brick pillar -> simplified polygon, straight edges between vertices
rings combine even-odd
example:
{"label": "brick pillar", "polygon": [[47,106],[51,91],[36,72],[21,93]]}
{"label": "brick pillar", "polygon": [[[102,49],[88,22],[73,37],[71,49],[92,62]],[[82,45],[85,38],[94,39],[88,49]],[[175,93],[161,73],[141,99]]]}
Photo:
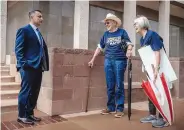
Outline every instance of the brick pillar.
{"label": "brick pillar", "polygon": [[166,51],[166,52],[169,57],[169,33],[170,17],[170,1],[160,1],[159,6],[159,33],[162,37],[163,38]]}
{"label": "brick pillar", "polygon": [[136,1],[124,1],[124,11],[123,26],[124,28],[127,32],[130,38],[130,39],[134,45],[133,54],[135,57],[135,49],[136,51],[135,47],[136,39],[136,34],[133,24],[134,19],[135,21],[136,15]]}
{"label": "brick pillar", "polygon": [[89,18],[89,1],[75,1],[75,5],[74,20],[74,40],[73,47],[77,49],[88,49],[88,34]]}
{"label": "brick pillar", "polygon": [[0,45],[1,45],[0,49],[1,47],[1,63],[5,63],[6,61],[6,33],[7,19],[7,1],[2,1],[0,2],[1,10],[1,14],[0,12],[1,18],[1,24],[0,22],[1,28],[1,44]]}

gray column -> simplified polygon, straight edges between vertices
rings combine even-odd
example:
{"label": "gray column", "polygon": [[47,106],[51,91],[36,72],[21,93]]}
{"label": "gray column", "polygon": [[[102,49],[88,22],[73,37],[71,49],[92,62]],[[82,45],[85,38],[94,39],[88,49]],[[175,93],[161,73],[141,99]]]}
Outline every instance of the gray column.
{"label": "gray column", "polygon": [[168,57],[169,55],[169,33],[170,17],[170,1],[160,1],[159,4],[159,33],[163,39],[164,40],[164,44]]}
{"label": "gray column", "polygon": [[88,49],[88,34],[89,18],[89,1],[75,1],[75,5],[74,20],[74,40],[73,47],[76,48],[84,49]]}
{"label": "gray column", "polygon": [[133,55],[135,56],[135,52],[136,48],[135,50],[136,40],[136,34],[133,24],[136,17],[136,1],[124,1],[124,11],[123,26],[125,30],[126,30],[129,36],[131,41],[134,45],[133,51]]}
{"label": "gray column", "polygon": [[1,30],[1,42],[0,47],[1,45],[0,49],[1,47],[1,63],[5,63],[6,61],[6,33],[7,19],[7,1],[0,1],[1,12],[0,13],[1,21],[0,21],[1,23],[0,24],[1,28],[0,26]]}

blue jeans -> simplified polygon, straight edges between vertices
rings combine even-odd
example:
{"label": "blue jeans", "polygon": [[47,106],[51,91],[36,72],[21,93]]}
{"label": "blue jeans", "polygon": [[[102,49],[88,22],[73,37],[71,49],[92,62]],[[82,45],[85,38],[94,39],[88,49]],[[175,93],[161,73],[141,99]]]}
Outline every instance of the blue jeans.
{"label": "blue jeans", "polygon": [[105,69],[106,82],[107,86],[107,94],[108,96],[107,107],[110,111],[114,111],[121,112],[124,110],[124,75],[126,68],[127,64],[127,60],[121,60],[107,59],[106,57],[104,65]]}

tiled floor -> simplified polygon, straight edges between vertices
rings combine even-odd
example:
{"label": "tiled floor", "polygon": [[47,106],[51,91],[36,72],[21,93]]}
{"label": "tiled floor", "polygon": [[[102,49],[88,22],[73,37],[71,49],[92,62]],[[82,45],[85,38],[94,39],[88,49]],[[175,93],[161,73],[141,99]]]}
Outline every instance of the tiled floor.
{"label": "tiled floor", "polygon": [[37,122],[34,126],[22,124],[23,123],[19,123],[15,120],[17,120],[17,115],[18,113],[16,112],[1,114],[1,130],[12,130],[26,128],[34,128],[40,126],[54,124],[59,122],[63,122],[68,120],[59,116],[49,116],[46,114],[37,110],[35,110],[35,115],[42,118],[42,121],[38,123]]}
{"label": "tiled floor", "polygon": [[16,120],[4,121],[1,122],[1,130],[13,130],[25,128],[27,129],[28,128],[33,128],[38,127],[44,125],[48,125],[52,124],[59,123],[66,121],[67,121],[67,120],[59,116],[51,116],[53,117],[49,116],[40,117],[42,118],[42,121],[37,123],[34,125],[28,125],[17,122]]}
{"label": "tiled floor", "polygon": [[[13,121],[12,119],[11,121],[5,120],[5,115],[4,117],[1,124],[2,126],[2,130],[11,130],[19,128],[22,130],[155,130],[155,128],[152,128],[151,124],[141,124],[139,121],[140,118],[147,115],[148,113],[147,111],[143,110],[132,110],[132,114],[131,119],[129,122],[127,115],[127,110],[125,110],[125,116],[119,119],[113,117],[115,116],[111,115],[105,115],[103,116],[99,114],[85,115],[80,116],[76,117],[71,117],[71,116],[66,119],[58,116],[50,117],[42,113],[38,112],[37,111],[37,115],[41,116],[43,120],[42,122],[33,126],[24,126],[21,124],[17,123],[14,117],[12,116]],[[184,111],[183,113],[184,107],[184,101],[182,100],[174,100],[175,121],[173,125],[172,126],[163,128],[163,130],[184,130],[184,122],[183,124],[184,118]],[[11,119],[10,116],[9,119]]]}

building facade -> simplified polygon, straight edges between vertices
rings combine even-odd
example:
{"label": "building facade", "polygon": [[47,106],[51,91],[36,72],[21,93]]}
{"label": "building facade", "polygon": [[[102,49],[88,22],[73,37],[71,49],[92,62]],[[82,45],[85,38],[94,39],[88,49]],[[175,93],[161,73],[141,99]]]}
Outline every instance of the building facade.
{"label": "building facade", "polygon": [[[140,36],[136,34],[133,26],[133,22],[137,15],[145,15],[150,21],[151,29],[156,31],[163,37],[166,50],[178,78],[174,85],[172,92],[175,97],[184,98],[184,57],[184,29],[184,2],[178,1],[7,1],[1,1],[1,63],[10,64],[10,75],[18,77],[15,67],[16,65],[15,58],[13,59],[15,40],[16,30],[21,27],[29,23],[28,13],[30,10],[37,9],[41,10],[43,15],[44,21],[40,29],[47,44],[51,51],[50,55],[50,71],[45,73],[44,73],[41,91],[39,96],[37,108],[42,111],[50,115],[53,115],[80,112],[84,112],[88,102],[88,110],[97,110],[104,108],[106,105],[106,87],[103,66],[103,56],[99,56],[95,67],[90,74],[90,70],[87,64],[92,55],[91,51],[95,50],[100,39],[106,29],[104,25],[101,21],[106,17],[107,13],[112,13],[119,17],[122,21],[122,28],[126,29],[132,42],[135,46],[133,52],[135,57],[133,57],[133,71],[132,75],[133,79],[133,100],[138,101],[146,100],[142,90],[141,85],[142,79],[145,79],[145,75],[141,71],[141,62],[137,51],[140,47],[139,42]],[[90,93],[87,97],[86,92],[87,85],[90,89]],[[67,47],[70,51],[64,51]],[[127,78],[125,76],[125,82],[127,82]],[[17,77],[16,81],[21,81]],[[82,49],[76,51],[75,49]]]}
{"label": "building facade", "polygon": [[86,49],[93,50],[95,49],[102,35],[105,30],[105,27],[101,21],[101,20],[105,18],[107,13],[112,13],[118,16],[122,21],[122,27],[125,28],[130,36],[131,40],[135,45],[134,55],[138,56],[137,50],[140,46],[139,45],[139,35],[136,35],[133,26],[133,21],[137,15],[143,15],[149,18],[152,29],[156,31],[163,37],[165,46],[167,52],[170,57],[184,57],[184,46],[183,42],[184,38],[184,12],[184,3],[176,1],[111,1],[45,1],[2,1],[1,4],[1,21],[2,33],[1,37],[2,41],[2,49],[1,53],[2,57],[1,62],[5,62],[6,55],[12,55],[14,46],[16,30],[20,27],[26,25],[29,21],[28,16],[28,12],[33,9],[39,9],[43,12],[44,22],[41,27],[41,31],[49,47],[76,48]]}

